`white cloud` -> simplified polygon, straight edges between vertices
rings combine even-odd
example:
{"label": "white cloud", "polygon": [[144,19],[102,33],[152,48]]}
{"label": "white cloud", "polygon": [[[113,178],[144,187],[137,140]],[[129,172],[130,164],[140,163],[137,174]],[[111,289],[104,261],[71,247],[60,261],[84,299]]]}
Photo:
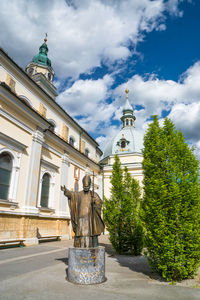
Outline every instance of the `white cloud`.
{"label": "white cloud", "polygon": [[181,0],[167,0],[169,1],[165,4],[170,14],[173,15],[181,17],[183,14],[183,12],[178,9],[178,5],[180,1]]}
{"label": "white cloud", "polygon": [[110,128],[112,117],[115,111],[115,106],[111,103],[107,103],[106,100],[110,95],[109,89],[113,82],[113,78],[109,75],[105,75],[102,79],[94,80],[80,80],[76,81],[73,85],[58,96],[57,100],[66,110],[70,114],[77,119],[80,125],[91,133],[95,133],[101,135],[105,135],[109,131],[110,133]]}
{"label": "white cloud", "polygon": [[[130,91],[129,95],[129,99],[133,106],[138,105],[142,106],[145,108],[135,112],[136,118],[136,127],[144,130],[147,126],[148,120],[152,115],[156,114],[161,118],[163,110],[170,111],[168,117],[172,119],[178,129],[182,131],[188,141],[196,145],[197,150],[200,154],[200,117],[199,119],[200,111],[200,84],[199,86],[200,78],[200,60],[187,69],[185,73],[180,76],[180,80],[178,82],[170,80],[160,80],[154,75],[150,75],[148,78],[144,78],[138,75],[133,76],[132,78],[125,83],[117,87],[114,92],[116,99],[114,104],[118,107],[122,105],[122,95],[124,94],[124,90],[128,87]],[[118,111],[117,115],[119,116],[120,112]]]}
{"label": "white cloud", "polygon": [[114,93],[116,97],[116,102],[119,103],[120,99],[120,95],[123,95],[125,88],[129,88],[130,91],[129,96],[130,102],[135,105],[141,105],[145,107],[145,115],[143,111],[143,118],[149,118],[151,115],[156,114],[161,115],[163,109],[168,110],[172,108],[176,103],[192,103],[200,100],[200,62],[197,62],[187,70],[180,78],[178,82],[171,80],[162,80],[158,79],[155,75],[151,75],[147,78],[141,77],[143,76],[135,75],[129,80],[125,83],[117,87]]}
{"label": "white cloud", "polygon": [[110,126],[106,126],[103,128],[101,128],[101,132],[99,132],[103,134],[104,135],[100,135],[96,140],[99,144],[102,150],[104,150],[106,145],[107,145],[112,138],[118,133],[119,129],[119,127],[111,125]]}
{"label": "white cloud", "polygon": [[20,65],[25,66],[37,52],[45,32],[48,32],[48,36],[49,56],[55,69],[57,76],[64,78],[69,77],[78,78],[79,74],[86,72],[97,66],[101,65],[102,60],[112,62],[125,59],[131,54],[128,48],[130,41],[135,44],[142,39],[144,32],[148,32],[154,29],[164,29],[164,14],[167,10],[177,15],[178,7],[178,1],[168,0],[169,6],[161,0],[149,1],[151,0],[125,0],[121,1],[115,0],[83,0],[70,0],[66,1],[62,0],[45,0],[41,1],[37,0],[11,0],[13,1],[2,0],[0,14],[0,44]]}
{"label": "white cloud", "polygon": [[112,76],[106,75],[102,79],[94,80],[79,80],[75,81],[73,85],[69,88],[68,88],[58,96],[57,101],[73,116],[92,116],[93,113],[95,113],[98,106],[103,104],[105,99],[108,97],[108,89],[113,82]]}
{"label": "white cloud", "polygon": [[190,142],[195,142],[200,141],[200,129],[199,131],[200,125],[200,103],[195,102],[190,104],[179,103],[181,104],[174,105],[169,115],[169,117],[176,125],[177,129],[181,130],[183,133],[186,139],[192,141]]}
{"label": "white cloud", "polygon": [[197,142],[193,144],[193,145],[195,149],[194,148],[194,153],[199,160],[200,160],[200,141]]}
{"label": "white cloud", "polygon": [[130,55],[130,51],[127,47],[121,46],[116,47],[118,46],[114,47],[110,47],[106,49],[105,48],[104,55],[109,61],[113,62],[120,59],[124,59],[124,60]]}

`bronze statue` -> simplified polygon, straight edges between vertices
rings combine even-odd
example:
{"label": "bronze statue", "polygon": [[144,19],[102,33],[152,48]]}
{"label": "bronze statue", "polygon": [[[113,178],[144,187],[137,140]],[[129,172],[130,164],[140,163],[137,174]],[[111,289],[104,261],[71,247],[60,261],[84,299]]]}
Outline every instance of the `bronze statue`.
{"label": "bronze statue", "polygon": [[94,182],[93,185],[93,191],[90,191],[91,179],[89,175],[85,175],[83,179],[83,190],[79,192],[73,192],[68,190],[65,186],[61,186],[61,190],[64,191],[64,195],[68,197],[71,219],[73,230],[75,234],[74,243],[74,247],[86,248],[91,247],[98,247],[98,236],[103,232],[105,227],[101,215],[102,200],[100,198],[97,193],[94,192]]}

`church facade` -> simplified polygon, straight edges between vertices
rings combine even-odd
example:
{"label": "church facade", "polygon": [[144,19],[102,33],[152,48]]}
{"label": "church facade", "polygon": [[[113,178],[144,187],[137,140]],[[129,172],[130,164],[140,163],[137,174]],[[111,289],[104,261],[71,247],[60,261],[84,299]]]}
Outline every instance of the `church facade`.
{"label": "church facade", "polygon": [[102,179],[101,168],[99,163],[102,153],[97,143],[56,101],[57,92],[53,84],[54,72],[48,54],[47,40],[45,39],[37,54],[27,66],[25,71],[16,64],[4,51],[0,48],[0,122],[1,126],[0,137],[0,240],[24,239],[25,245],[38,243],[40,237],[59,236],[63,239],[69,239],[72,233],[68,203],[66,198],[59,187],[64,184],[69,190],[77,191],[82,189],[82,179],[85,174],[94,174],[94,182],[95,190],[102,198]]}

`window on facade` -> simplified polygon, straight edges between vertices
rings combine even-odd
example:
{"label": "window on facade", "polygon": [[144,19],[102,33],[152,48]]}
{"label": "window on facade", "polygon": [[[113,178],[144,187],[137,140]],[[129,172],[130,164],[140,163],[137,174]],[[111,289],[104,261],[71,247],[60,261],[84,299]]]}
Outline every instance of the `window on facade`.
{"label": "window on facade", "polygon": [[126,142],[127,141],[123,140],[121,142],[121,148],[125,148],[126,146]]}
{"label": "window on facade", "polygon": [[32,67],[28,69],[28,73],[29,75],[33,75],[34,71],[34,67],[33,69]]}
{"label": "window on facade", "polygon": [[133,120],[132,119],[130,121],[132,127],[133,123]]}
{"label": "window on facade", "polygon": [[80,191],[79,190],[78,180],[76,180],[74,186],[75,193],[76,192]]}
{"label": "window on facade", "polygon": [[11,157],[7,152],[0,154],[0,199],[3,199],[8,200],[8,196],[9,192],[10,183],[12,168],[12,159]]}
{"label": "window on facade", "polygon": [[88,158],[89,156],[89,151],[86,147],[85,152],[85,154]]}
{"label": "window on facade", "polygon": [[48,80],[51,80],[51,75],[52,74],[48,73]]}
{"label": "window on facade", "polygon": [[55,124],[53,121],[49,120],[50,125],[49,130],[52,130],[50,131],[55,132],[56,125]]}
{"label": "window on facade", "polygon": [[73,146],[74,148],[75,144],[75,139],[72,137],[70,137],[69,140],[69,144]]}
{"label": "window on facade", "polygon": [[22,95],[20,95],[19,98],[23,100],[27,105],[32,106],[32,105],[29,99],[26,97]]}
{"label": "window on facade", "polygon": [[130,124],[129,123],[128,119],[126,119],[126,125]]}
{"label": "window on facade", "polygon": [[74,178],[79,179],[80,175],[80,169],[78,167],[74,167]]}
{"label": "window on facade", "polygon": [[48,207],[49,194],[50,184],[50,175],[47,173],[46,172],[43,176],[42,181],[41,198],[41,199],[40,203],[41,207]]}

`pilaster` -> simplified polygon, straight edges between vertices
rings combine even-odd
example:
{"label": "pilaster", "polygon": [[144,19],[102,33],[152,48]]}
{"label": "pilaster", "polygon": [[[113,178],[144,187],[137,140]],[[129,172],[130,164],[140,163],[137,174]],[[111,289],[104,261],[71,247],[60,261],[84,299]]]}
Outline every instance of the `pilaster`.
{"label": "pilaster", "polygon": [[39,181],[40,167],[41,155],[42,145],[44,141],[44,136],[43,132],[41,128],[38,128],[38,130],[32,134],[32,147],[31,151],[29,167],[28,180],[26,198],[25,206],[25,210],[29,212],[37,212],[36,203],[37,205],[37,194]]}
{"label": "pilaster", "polygon": [[[61,186],[66,185],[64,186],[68,187],[68,177],[69,171],[70,161],[68,153],[65,153],[62,158],[61,171],[61,175],[60,182]],[[68,204],[68,200],[66,196],[64,195],[63,191],[60,190],[60,194],[59,209],[59,215],[62,216],[70,216],[69,208]]]}

